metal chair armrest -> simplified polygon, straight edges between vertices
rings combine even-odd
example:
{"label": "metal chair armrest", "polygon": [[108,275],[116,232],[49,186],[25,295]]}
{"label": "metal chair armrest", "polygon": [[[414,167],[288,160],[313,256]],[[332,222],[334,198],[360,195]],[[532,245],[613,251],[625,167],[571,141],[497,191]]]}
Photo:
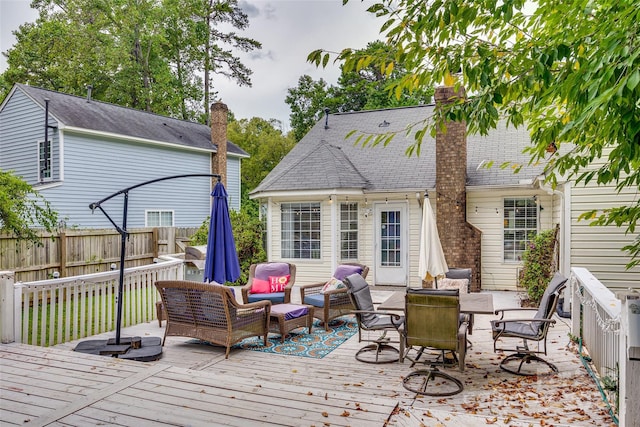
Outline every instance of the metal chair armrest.
{"label": "metal chair armrest", "polygon": [[495,315],[501,314],[501,320],[504,316],[505,312],[518,311],[537,311],[538,309],[537,307],[533,308],[529,308],[517,307],[518,308],[514,308],[496,309],[494,312]]}
{"label": "metal chair armrest", "polygon": [[349,312],[352,314],[373,314],[386,316],[390,316],[392,324],[396,327],[396,329],[400,327],[402,325],[395,323],[397,322],[401,320],[402,320],[403,316],[397,313],[381,311],[373,310],[353,310]]}
{"label": "metal chair armrest", "polygon": [[494,319],[493,324],[497,326],[497,325],[509,323],[516,323],[514,322],[522,323],[526,322],[533,323],[533,322],[546,323],[555,324],[557,320],[553,319],[530,318],[526,318],[528,319],[503,319],[495,320]]}

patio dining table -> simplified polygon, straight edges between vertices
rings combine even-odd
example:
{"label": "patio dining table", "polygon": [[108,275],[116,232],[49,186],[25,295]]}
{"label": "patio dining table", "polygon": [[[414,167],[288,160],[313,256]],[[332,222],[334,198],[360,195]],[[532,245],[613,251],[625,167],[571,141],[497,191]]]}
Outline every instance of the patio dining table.
{"label": "patio dining table", "polygon": [[[488,293],[469,293],[467,294],[460,294],[460,312],[469,314],[470,316],[469,333],[471,334],[473,329],[473,314],[495,314],[493,304],[493,295]],[[378,306],[378,310],[385,311],[405,311],[405,291],[396,291]]]}

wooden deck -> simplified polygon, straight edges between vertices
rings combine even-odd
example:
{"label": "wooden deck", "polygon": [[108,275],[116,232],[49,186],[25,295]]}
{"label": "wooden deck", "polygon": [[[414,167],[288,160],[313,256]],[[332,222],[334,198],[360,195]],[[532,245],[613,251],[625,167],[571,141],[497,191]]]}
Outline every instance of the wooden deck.
{"label": "wooden deck", "polygon": [[[174,425],[195,426],[239,426],[262,425],[313,426],[466,426],[474,425],[521,426],[555,425],[614,426],[597,389],[578,359],[575,348],[569,344],[567,319],[560,319],[552,331],[548,360],[555,362],[560,371],[559,375],[529,379],[502,372],[498,366],[502,356],[493,353],[489,322],[491,316],[477,315],[464,372],[448,369],[450,373],[464,381],[465,390],[456,396],[436,399],[410,393],[402,387],[402,377],[412,370],[408,364],[373,365],[357,362],[353,355],[359,346],[357,334],[323,359],[315,359],[232,349],[230,359],[224,360],[224,348],[188,343],[188,338],[168,337],[161,361],[148,363],[136,362],[72,352],[75,343],[49,348],[12,344],[0,345],[0,418],[2,425],[59,426],[115,425],[134,426]],[[163,330],[155,322],[126,329],[122,335],[162,336]],[[496,308],[506,306],[496,300]]]}

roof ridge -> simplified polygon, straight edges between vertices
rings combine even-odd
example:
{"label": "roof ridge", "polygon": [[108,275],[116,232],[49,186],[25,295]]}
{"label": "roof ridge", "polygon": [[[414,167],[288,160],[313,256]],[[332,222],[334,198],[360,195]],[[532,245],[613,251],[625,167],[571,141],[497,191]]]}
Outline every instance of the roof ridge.
{"label": "roof ridge", "polygon": [[326,144],[334,148],[338,149],[340,154],[341,154],[342,159],[346,161],[351,167],[355,173],[357,173],[360,178],[364,181],[368,187],[370,183],[370,182],[360,171],[359,169],[344,152],[340,146],[337,146],[323,140]]}
{"label": "roof ridge", "polygon": [[406,106],[391,107],[375,109],[365,110],[351,111],[331,113],[330,115],[351,115],[369,113],[376,112],[391,111],[403,109],[403,110],[412,109],[431,107],[435,107],[435,103],[428,103],[430,104],[425,104]]}

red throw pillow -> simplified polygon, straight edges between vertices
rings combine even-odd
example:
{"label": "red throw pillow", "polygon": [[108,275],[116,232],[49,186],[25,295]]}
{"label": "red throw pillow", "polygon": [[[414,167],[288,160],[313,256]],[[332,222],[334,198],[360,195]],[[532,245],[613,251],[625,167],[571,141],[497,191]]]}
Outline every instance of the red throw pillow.
{"label": "red throw pillow", "polygon": [[269,292],[273,293],[278,292],[284,292],[285,287],[289,283],[290,275],[283,276],[269,276],[270,290]]}
{"label": "red throw pillow", "polygon": [[259,279],[254,277],[252,281],[251,293],[255,294],[270,293],[270,281],[262,279]]}

